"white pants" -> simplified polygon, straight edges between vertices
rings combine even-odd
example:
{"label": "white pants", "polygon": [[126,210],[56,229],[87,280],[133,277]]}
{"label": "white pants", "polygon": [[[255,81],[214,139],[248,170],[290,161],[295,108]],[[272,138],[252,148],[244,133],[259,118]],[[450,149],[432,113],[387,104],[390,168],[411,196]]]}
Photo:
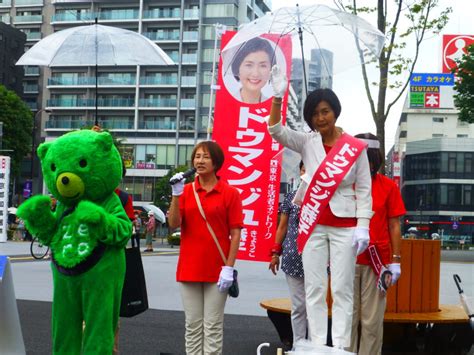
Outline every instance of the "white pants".
{"label": "white pants", "polygon": [[293,343],[299,340],[306,338],[307,326],[306,304],[305,295],[304,282],[304,278],[286,275],[286,279],[289,287],[290,298],[292,307],[291,310],[291,320],[293,335]]}
{"label": "white pants", "polygon": [[330,261],[331,277],[331,286],[333,302],[332,307],[332,339],[334,347],[346,347],[350,346],[353,305],[353,286],[355,263],[355,251],[352,247],[352,239],[354,228],[331,227],[318,225],[306,243],[302,256],[305,279],[306,303],[310,339],[317,344],[326,344],[327,334],[327,315],[328,311],[326,300],[328,284],[327,266]]}
{"label": "white pants", "polygon": [[187,355],[222,355],[224,308],[228,294],[219,292],[216,283],[196,282],[181,282],[180,287],[185,315],[185,346]]}
{"label": "white pants", "polygon": [[[381,353],[383,338],[383,328],[384,314],[386,306],[386,297],[376,288],[377,276],[369,265],[356,265],[354,283],[354,308],[352,326],[352,335],[350,351],[363,355],[380,355]],[[358,331],[359,321],[361,329],[359,350],[358,347]]]}

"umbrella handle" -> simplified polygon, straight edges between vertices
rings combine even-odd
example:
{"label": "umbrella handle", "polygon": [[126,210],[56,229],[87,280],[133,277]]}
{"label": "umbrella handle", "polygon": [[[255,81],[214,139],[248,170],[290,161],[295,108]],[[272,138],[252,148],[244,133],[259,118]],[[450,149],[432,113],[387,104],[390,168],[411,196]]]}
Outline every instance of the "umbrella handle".
{"label": "umbrella handle", "polygon": [[464,292],[461,286],[461,279],[458,274],[454,274],[453,277],[455,283],[458,289],[460,294],[462,294]]}

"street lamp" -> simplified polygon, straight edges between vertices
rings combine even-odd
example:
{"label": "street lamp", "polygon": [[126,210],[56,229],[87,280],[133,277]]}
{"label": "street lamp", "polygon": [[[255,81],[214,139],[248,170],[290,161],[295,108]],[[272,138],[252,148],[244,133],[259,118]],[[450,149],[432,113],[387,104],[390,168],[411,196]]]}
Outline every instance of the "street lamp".
{"label": "street lamp", "polygon": [[32,139],[31,160],[30,170],[31,188],[31,195],[33,192],[33,188],[34,168],[35,153],[36,147],[36,136],[37,122],[42,112],[50,113],[51,111],[44,108],[40,108],[35,114],[33,119],[32,134]]}

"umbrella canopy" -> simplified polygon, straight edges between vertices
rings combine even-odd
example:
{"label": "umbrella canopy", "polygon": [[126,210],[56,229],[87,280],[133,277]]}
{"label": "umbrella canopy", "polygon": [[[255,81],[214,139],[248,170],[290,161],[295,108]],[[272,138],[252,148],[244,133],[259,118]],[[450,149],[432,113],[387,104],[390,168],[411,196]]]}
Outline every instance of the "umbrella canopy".
{"label": "umbrella canopy", "polygon": [[91,25],[74,27],[56,32],[46,37],[37,43],[17,61],[16,65],[34,65],[55,67],[56,66],[96,66],[159,65],[172,65],[176,63],[159,47],[149,39],[136,32],[114,27],[95,24]]}
{"label": "umbrella canopy", "polygon": [[300,57],[303,61],[304,81],[306,77],[304,60],[318,55],[321,61],[322,72],[331,75],[372,59],[380,54],[385,39],[384,34],[360,17],[324,5],[298,6],[292,7],[284,7],[263,16],[242,26],[237,33],[228,43],[222,51],[224,63],[230,63],[224,69],[225,73],[230,70],[232,63],[229,57],[234,58],[245,45],[249,41],[256,37],[263,37],[267,34],[276,34],[282,36],[288,35],[292,36],[294,57]]}
{"label": "umbrella canopy", "polygon": [[142,207],[147,211],[147,212],[152,211],[156,220],[163,224],[166,222],[165,213],[164,215],[163,211],[156,206],[154,205],[146,205]]}

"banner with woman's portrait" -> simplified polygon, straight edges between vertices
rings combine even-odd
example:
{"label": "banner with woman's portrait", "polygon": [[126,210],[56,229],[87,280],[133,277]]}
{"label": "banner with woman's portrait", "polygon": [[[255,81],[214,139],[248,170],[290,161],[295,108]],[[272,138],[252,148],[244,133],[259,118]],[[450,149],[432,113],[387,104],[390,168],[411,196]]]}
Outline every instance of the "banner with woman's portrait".
{"label": "banner with woman's portrait", "polygon": [[[269,260],[269,250],[273,244],[276,231],[281,169],[281,154],[282,146],[272,139],[268,132],[266,121],[270,113],[272,94],[270,75],[272,66],[277,64],[286,71],[287,76],[290,81],[292,49],[290,36],[267,34],[250,39],[234,48],[224,50],[220,59],[214,115],[213,138],[224,150],[226,157],[224,165],[218,174],[240,191],[243,203],[244,224],[239,251],[238,259],[265,261]],[[222,50],[236,32],[230,31],[222,35],[221,46]],[[288,93],[283,97],[282,119],[285,123]]]}

